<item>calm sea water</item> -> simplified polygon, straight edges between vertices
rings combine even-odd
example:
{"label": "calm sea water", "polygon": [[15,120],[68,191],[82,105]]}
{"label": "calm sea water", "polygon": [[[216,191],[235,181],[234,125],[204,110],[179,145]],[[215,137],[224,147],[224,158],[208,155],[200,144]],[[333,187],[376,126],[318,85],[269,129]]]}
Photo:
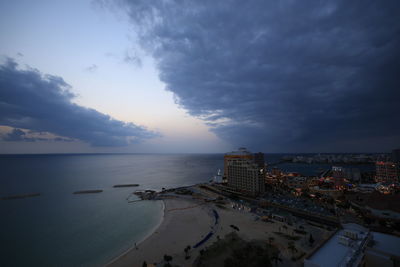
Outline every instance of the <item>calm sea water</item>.
{"label": "calm sea water", "polygon": [[[128,249],[135,243],[146,237],[161,222],[163,205],[160,201],[145,201],[128,203],[127,198],[134,190],[170,188],[210,181],[219,169],[223,170],[223,154],[195,155],[121,154],[91,154],[85,155],[69,154],[65,155],[0,155],[0,197],[16,194],[41,193],[40,197],[11,200],[0,200],[0,266],[101,266]],[[316,175],[322,169],[330,168],[330,165],[286,164],[276,166],[286,171],[297,171],[306,175]],[[73,195],[74,190],[103,189],[102,193],[95,194]],[[136,183],[141,187],[133,188],[112,188],[113,184]],[[266,154],[266,161],[270,163],[278,162],[282,154]]]}
{"label": "calm sea water", "polygon": [[[126,198],[135,190],[168,188],[208,181],[223,165],[223,155],[149,155],[145,154],[103,155],[30,155],[0,156],[0,197],[15,194],[39,192],[41,196],[33,198],[10,200],[0,200],[0,266],[99,266],[111,260],[145,237],[161,222],[163,206],[162,202],[148,201],[129,203]],[[72,192],[86,189],[104,189],[102,193],[95,194],[73,195]],[[112,188],[113,184],[138,183],[141,187],[133,188]]]}

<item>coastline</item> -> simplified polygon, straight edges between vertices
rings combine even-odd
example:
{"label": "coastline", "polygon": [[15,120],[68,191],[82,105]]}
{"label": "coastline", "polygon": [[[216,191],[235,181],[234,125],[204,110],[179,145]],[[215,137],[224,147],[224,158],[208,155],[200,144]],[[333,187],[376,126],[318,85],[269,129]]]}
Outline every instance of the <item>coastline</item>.
{"label": "coastline", "polygon": [[[246,209],[234,207],[233,202],[228,201],[223,204],[218,204],[206,200],[219,196],[211,192],[195,187],[196,195],[189,196],[177,195],[162,199],[164,206],[164,211],[162,222],[151,234],[146,236],[137,246],[131,248],[108,263],[107,267],[142,266],[144,262],[151,266],[164,263],[164,255],[170,256],[174,265],[181,266],[194,266],[196,259],[215,242],[234,232],[242,239],[246,241],[258,240],[271,243],[272,236],[272,244],[279,249],[283,260],[278,266],[288,266],[299,267],[298,263],[291,260],[294,253],[287,248],[288,240],[287,236],[301,225],[305,231],[315,236],[316,245],[328,238],[331,230],[327,230],[323,227],[316,227],[303,220],[299,220],[288,226],[285,222],[273,220],[265,222],[258,216]],[[312,247],[304,245],[308,243],[307,235],[299,236],[294,242],[298,249],[296,256],[301,257],[311,251]]]}
{"label": "coastline", "polygon": [[145,260],[148,264],[161,262],[164,255],[171,255],[176,260],[185,262],[184,256],[182,258],[183,251],[186,246],[195,244],[205,236],[209,231],[212,224],[212,217],[210,216],[208,208],[201,205],[192,205],[199,204],[192,200],[179,198],[175,199],[163,199],[164,205],[164,214],[162,222],[156,230],[141,242],[137,245],[137,249],[133,247],[110,262],[105,266],[112,267],[135,266],[141,266]]}
{"label": "coastline", "polygon": [[156,200],[161,202],[163,206],[162,211],[162,215],[160,218],[159,222],[150,230],[148,234],[147,234],[141,239],[137,242],[136,243],[136,248],[134,244],[126,250],[120,254],[109,261],[105,264],[102,266],[111,266],[116,262],[118,261],[126,255],[130,253],[134,250],[149,238],[159,229],[163,222],[164,222],[166,209],[165,201],[163,200]]}

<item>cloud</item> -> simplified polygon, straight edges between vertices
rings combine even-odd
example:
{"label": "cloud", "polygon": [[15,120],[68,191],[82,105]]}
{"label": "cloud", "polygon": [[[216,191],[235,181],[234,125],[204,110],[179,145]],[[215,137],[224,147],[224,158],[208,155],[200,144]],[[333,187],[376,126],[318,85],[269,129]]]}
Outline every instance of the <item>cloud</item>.
{"label": "cloud", "polygon": [[120,54],[120,55],[109,52],[105,53],[105,56],[111,58],[115,59],[120,63],[128,64],[133,65],[133,66],[138,68],[142,67],[142,61],[139,55],[138,56],[139,53],[133,48],[131,49],[126,49],[124,53]]}
{"label": "cloud", "polygon": [[142,62],[141,58],[136,54],[138,53],[133,53],[129,51],[126,51],[123,59],[124,63],[131,64],[135,66],[136,67],[140,67],[142,66]]}
{"label": "cloud", "polygon": [[[65,140],[76,139],[86,142],[94,146],[123,146],[157,136],[158,134],[132,123],[128,123],[114,119],[107,115],[92,109],[80,106],[72,102],[75,96],[70,90],[70,86],[60,77],[49,75],[43,75],[39,71],[34,69],[20,70],[17,63],[10,58],[2,65],[0,65],[0,125],[4,125],[16,128],[28,129],[34,132],[49,132]],[[19,129],[15,129],[5,139],[12,140],[25,139],[25,132]]]}
{"label": "cloud", "polygon": [[31,141],[31,139],[29,137],[28,139],[24,136],[26,136],[26,133],[20,129],[14,128],[11,133],[6,134],[3,138],[4,141]]}
{"label": "cloud", "polygon": [[84,69],[85,71],[93,73],[94,72],[98,69],[98,66],[96,64],[92,64],[92,65],[87,67]]}
{"label": "cloud", "polygon": [[58,136],[55,135],[47,132],[38,132],[26,129],[22,129],[9,127],[5,126],[0,126],[0,140],[5,141],[18,142],[22,141],[29,142],[44,141],[71,142],[76,141],[76,140],[69,138]]}
{"label": "cloud", "polygon": [[252,148],[268,151],[382,151],[397,146],[400,139],[400,96],[398,72],[400,68],[400,24],[398,18],[400,11],[400,1],[350,1],[342,0],[320,1],[177,1],[122,1],[102,1],[108,4],[116,3],[128,13],[137,35],[141,47],[155,58],[161,79],[166,85],[166,89],[174,93],[178,103],[192,115],[204,119],[217,135],[237,146],[246,145]]}

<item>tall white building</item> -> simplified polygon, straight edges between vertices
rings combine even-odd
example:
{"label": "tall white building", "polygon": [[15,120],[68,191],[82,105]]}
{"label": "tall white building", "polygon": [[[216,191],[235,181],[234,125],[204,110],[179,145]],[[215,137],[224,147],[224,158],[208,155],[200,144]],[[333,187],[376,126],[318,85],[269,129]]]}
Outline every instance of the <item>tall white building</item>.
{"label": "tall white building", "polygon": [[224,164],[225,176],[228,182],[228,186],[237,191],[252,195],[257,195],[264,192],[265,185],[263,169],[254,161],[254,155],[252,154],[244,148],[238,149],[240,150],[225,154],[224,159]]}

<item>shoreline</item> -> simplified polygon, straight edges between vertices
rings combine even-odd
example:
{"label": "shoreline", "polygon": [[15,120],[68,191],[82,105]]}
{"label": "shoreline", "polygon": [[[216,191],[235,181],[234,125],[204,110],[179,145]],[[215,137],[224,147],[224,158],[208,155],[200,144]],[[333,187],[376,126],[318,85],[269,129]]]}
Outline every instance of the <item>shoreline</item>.
{"label": "shoreline", "polygon": [[[220,207],[216,203],[205,200],[217,197],[214,193],[196,188],[198,194],[202,194],[202,198],[196,195],[190,197],[181,195],[162,199],[164,205],[162,221],[151,233],[143,238],[137,246],[132,247],[111,261],[105,266],[110,267],[141,266],[145,262],[151,266],[164,263],[164,255],[170,256],[174,265],[183,266],[193,266],[197,258],[214,243],[234,232],[243,240],[249,242],[256,240],[271,243],[271,237],[273,245],[281,251],[282,261],[278,266],[298,267],[299,262],[292,262],[293,253],[287,247],[288,240],[287,233],[296,229],[301,226],[309,233],[315,236],[315,244],[318,244],[329,236],[331,230],[314,226],[306,221],[302,220],[295,220],[293,225],[274,220],[270,223],[261,220],[259,216],[249,211],[235,208],[229,200]],[[297,256],[309,253],[313,247],[303,246],[307,241],[307,236],[298,235],[294,242],[299,249]],[[286,235],[281,233],[281,228],[286,226]]]}
{"label": "shoreline", "polygon": [[[135,251],[137,247],[147,240],[148,239],[153,235],[154,235],[156,231],[160,228],[163,223],[165,219],[166,207],[165,200],[158,200],[156,201],[161,201],[163,207],[162,208],[162,214],[161,218],[157,224],[150,230],[148,234],[147,234],[137,242],[135,247],[135,243],[123,252],[109,261],[105,264],[102,266],[106,267],[111,266],[125,256],[133,251]],[[153,200],[147,200],[150,201],[155,201]]]}
{"label": "shoreline", "polygon": [[148,264],[152,264],[162,262],[164,255],[171,255],[174,259],[186,263],[190,263],[184,259],[183,252],[184,248],[189,245],[193,245],[199,242],[209,232],[213,222],[207,207],[203,205],[194,205],[197,201],[191,199],[177,198],[163,199],[164,205],[164,214],[162,222],[158,228],[150,235],[137,245],[138,250],[134,247],[114,259],[105,266],[110,267],[141,266],[145,260]]}

